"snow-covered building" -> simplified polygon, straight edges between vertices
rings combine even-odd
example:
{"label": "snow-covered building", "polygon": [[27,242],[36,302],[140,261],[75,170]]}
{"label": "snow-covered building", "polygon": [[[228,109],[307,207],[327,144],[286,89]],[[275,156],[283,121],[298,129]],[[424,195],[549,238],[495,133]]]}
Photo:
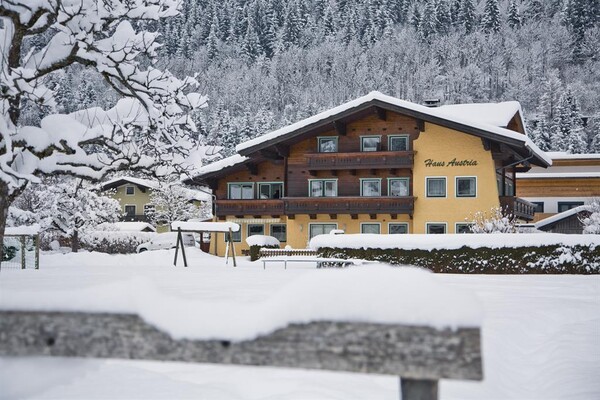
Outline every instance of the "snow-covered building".
{"label": "snow-covered building", "polygon": [[590,204],[594,198],[600,198],[600,154],[570,154],[562,152],[548,152],[547,154],[552,160],[552,166],[548,168],[532,167],[529,171],[517,174],[517,195],[536,205],[535,222],[580,206]]}
{"label": "snow-covered building", "polygon": [[[458,233],[468,228],[467,220],[475,213],[502,206],[524,221],[532,221],[534,205],[515,197],[515,173],[530,170],[531,164],[546,169],[553,161],[526,136],[520,104],[513,102],[448,106],[431,108],[373,92],[365,96],[238,145],[237,154],[201,168],[198,176],[188,182],[210,186],[216,196],[216,219],[240,223],[242,228],[233,238],[241,244],[235,250],[242,251],[247,236],[267,234],[276,237],[283,244],[302,249],[312,237],[338,229],[351,233]],[[223,234],[211,243],[214,253],[223,254],[225,247]]]}
{"label": "snow-covered building", "polygon": [[584,229],[583,219],[590,216],[591,211],[588,205],[581,205],[576,207],[575,207],[543,219],[534,224],[535,228],[541,231],[554,233],[575,234],[582,234]]}

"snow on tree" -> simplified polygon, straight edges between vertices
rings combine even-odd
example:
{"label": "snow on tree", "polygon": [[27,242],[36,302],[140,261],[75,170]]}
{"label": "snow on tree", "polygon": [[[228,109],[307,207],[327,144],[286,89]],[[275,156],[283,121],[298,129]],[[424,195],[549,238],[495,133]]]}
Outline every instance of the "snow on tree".
{"label": "snow on tree", "polygon": [[500,12],[499,7],[498,0],[486,0],[483,14],[482,19],[482,27],[484,32],[489,33],[495,33],[499,32],[500,28]]}
{"label": "snow on tree", "polygon": [[162,184],[158,189],[154,189],[150,195],[150,203],[154,206],[147,210],[146,214],[151,221],[155,224],[169,224],[175,221],[187,221],[191,219],[199,219],[203,220],[211,217],[211,207],[209,202],[200,202],[198,199],[198,193],[196,190],[188,189],[177,183]]}
{"label": "snow on tree", "polygon": [[475,7],[472,0],[462,0],[460,12],[460,18],[467,34],[471,33],[474,30],[476,23]]}
{"label": "snow on tree", "polygon": [[521,27],[521,19],[519,11],[517,4],[515,0],[510,0],[508,11],[507,22],[509,27],[513,29],[517,29]]}
{"label": "snow on tree", "polygon": [[[205,97],[191,91],[198,83],[194,78],[179,79],[167,71],[161,71],[142,59],[155,59],[159,45],[157,33],[144,30],[146,23],[177,15],[181,2],[174,0],[113,0],[109,2],[86,0],[67,2],[56,0],[12,0],[0,2],[0,68],[2,76],[0,85],[0,242],[3,238],[8,207],[30,182],[39,182],[39,176],[63,173],[89,179],[100,179],[111,171],[132,168],[148,169],[181,165],[198,146],[190,139],[195,127],[187,113],[204,105]],[[53,74],[77,64],[100,75],[122,98],[111,110],[94,108],[69,114],[56,114],[56,93],[47,83]],[[32,104],[43,114],[39,126],[24,124],[22,111]]]}
{"label": "snow on tree", "polygon": [[495,207],[490,210],[490,212],[478,212],[474,214],[472,218],[467,219],[471,224],[471,231],[474,233],[486,234],[495,233],[517,233],[518,231],[516,227],[516,220],[514,216],[509,213],[505,213],[500,207]]}
{"label": "snow on tree", "polygon": [[590,213],[590,215],[586,217],[580,218],[580,220],[583,226],[583,234],[600,234],[600,199],[596,198],[590,203],[587,207]]}

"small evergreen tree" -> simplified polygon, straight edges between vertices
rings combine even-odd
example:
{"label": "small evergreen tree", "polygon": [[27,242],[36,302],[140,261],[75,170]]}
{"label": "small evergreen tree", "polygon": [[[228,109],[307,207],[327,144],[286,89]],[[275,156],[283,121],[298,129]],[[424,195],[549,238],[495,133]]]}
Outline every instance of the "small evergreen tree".
{"label": "small evergreen tree", "polygon": [[500,12],[499,7],[498,0],[486,0],[484,11],[482,18],[482,28],[485,33],[495,33],[499,32],[500,28]]}
{"label": "small evergreen tree", "polygon": [[476,20],[475,7],[472,0],[462,0],[461,7],[461,11],[460,13],[462,25],[463,25],[467,34],[470,34],[474,29],[476,24]]}
{"label": "small evergreen tree", "polygon": [[508,11],[508,15],[507,20],[508,26],[513,29],[519,29],[521,26],[521,19],[516,1],[514,0],[510,0]]}

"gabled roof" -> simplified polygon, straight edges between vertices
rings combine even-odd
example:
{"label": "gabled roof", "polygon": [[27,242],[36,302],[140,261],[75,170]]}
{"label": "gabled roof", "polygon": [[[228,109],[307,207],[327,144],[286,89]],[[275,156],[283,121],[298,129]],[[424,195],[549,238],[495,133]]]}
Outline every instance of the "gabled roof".
{"label": "gabled roof", "polygon": [[[157,189],[161,187],[161,182],[147,179],[125,176],[120,176],[112,179],[99,185],[99,190],[107,190],[116,188],[126,184],[132,184],[145,189]],[[209,190],[203,191],[187,188],[183,188],[188,199],[188,200],[205,201],[209,201],[211,197]],[[173,183],[177,185],[178,183]]]}
{"label": "gabled roof", "polygon": [[454,118],[465,119],[500,127],[506,128],[514,117],[517,116],[523,120],[520,103],[516,101],[509,101],[497,103],[480,103],[464,104],[446,105],[438,107],[438,110],[445,113]]}
{"label": "gabled roof", "polygon": [[[531,163],[545,167],[552,164],[552,160],[529,139],[526,135],[481,121],[474,117],[468,118],[463,115],[458,115],[450,109],[431,108],[402,100],[374,91],[369,94],[277,130],[268,133],[238,145],[235,150],[245,157],[276,144],[287,141],[315,129],[328,125],[366,109],[377,107],[395,112],[462,132],[505,144],[511,147],[524,156],[531,154]],[[499,106],[504,109],[515,109],[515,102],[510,102],[505,106]],[[502,121],[509,112],[505,110],[502,114]],[[460,114],[464,114],[464,110],[460,110]],[[488,104],[487,108],[491,108]]]}
{"label": "gabled roof", "polygon": [[540,229],[549,225],[551,225],[577,214],[584,212],[590,212],[591,209],[589,205],[582,205],[565,211],[541,220],[535,223],[535,228]]}

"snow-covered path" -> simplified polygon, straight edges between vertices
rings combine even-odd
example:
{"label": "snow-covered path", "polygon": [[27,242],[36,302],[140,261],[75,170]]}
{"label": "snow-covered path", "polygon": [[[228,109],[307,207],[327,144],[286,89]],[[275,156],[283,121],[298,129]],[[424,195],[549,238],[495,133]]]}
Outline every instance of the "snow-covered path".
{"label": "snow-covered path", "polygon": [[[600,276],[478,276],[438,275],[445,284],[466,291],[473,291],[479,296],[485,312],[483,327],[483,351],[485,379],[482,383],[442,381],[440,399],[600,399]],[[187,398],[220,399],[398,399],[398,381],[395,377],[280,369],[112,360],[47,359],[43,358],[19,359],[0,358],[0,398],[43,398],[164,399]],[[110,256],[99,254],[61,255],[44,255],[40,271],[0,271],[0,303],[8,301],[3,293],[15,291],[55,290],[59,293],[87,293],[94,288],[114,284],[143,275],[153,281],[162,292],[188,299],[227,300],[243,303],[258,302],[270,296],[282,286],[315,269],[308,265],[284,269],[274,265],[263,272],[261,264],[242,261],[239,268],[226,267],[220,259],[192,256],[192,265],[189,269],[169,267],[172,252],[150,252],[132,256]],[[83,299],[72,298],[74,303]]]}

